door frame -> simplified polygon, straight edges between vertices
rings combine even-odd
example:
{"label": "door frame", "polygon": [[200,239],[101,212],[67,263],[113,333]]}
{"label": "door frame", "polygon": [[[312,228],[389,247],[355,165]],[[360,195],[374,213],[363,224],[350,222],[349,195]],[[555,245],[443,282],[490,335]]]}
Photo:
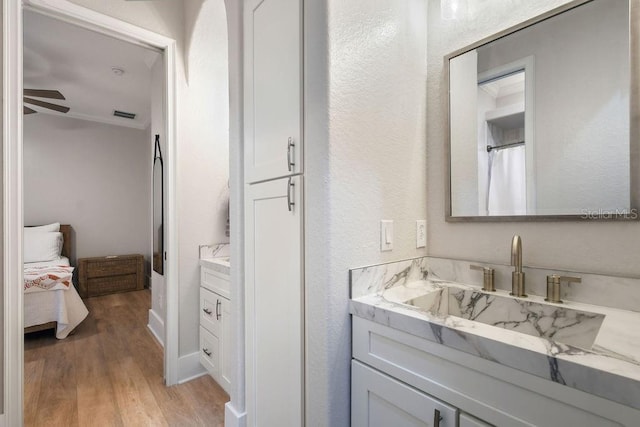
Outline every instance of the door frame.
{"label": "door frame", "polygon": [[23,113],[22,93],[23,89],[23,10],[31,10],[122,40],[136,44],[163,50],[165,78],[165,95],[164,99],[166,146],[166,202],[165,240],[167,257],[166,270],[166,307],[164,353],[164,376],[167,387],[178,383],[178,314],[179,309],[178,290],[178,255],[176,193],[176,151],[177,129],[176,92],[176,40],[167,37],[72,3],[66,0],[4,0],[3,5],[3,207],[4,316],[4,425],[22,425],[24,390],[23,294],[22,287],[6,285],[23,282]]}

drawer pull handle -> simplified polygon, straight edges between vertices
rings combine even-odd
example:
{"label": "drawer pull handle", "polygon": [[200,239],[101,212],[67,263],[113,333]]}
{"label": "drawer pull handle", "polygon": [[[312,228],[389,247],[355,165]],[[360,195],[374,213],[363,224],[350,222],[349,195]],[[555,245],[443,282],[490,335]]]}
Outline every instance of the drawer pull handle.
{"label": "drawer pull handle", "polygon": [[220,309],[221,305],[221,301],[218,299],[216,303],[216,320],[219,320],[221,316]]}
{"label": "drawer pull handle", "polygon": [[205,354],[207,357],[211,357],[212,354],[213,353],[206,348],[204,348],[202,349]]}
{"label": "drawer pull handle", "polygon": [[440,421],[442,420],[442,416],[440,415],[440,411],[437,409],[435,409],[434,412],[434,419],[433,423],[434,427],[440,427]]}
{"label": "drawer pull handle", "polygon": [[207,308],[203,308],[203,312],[208,315],[211,315],[212,313],[212,311],[211,310]]}

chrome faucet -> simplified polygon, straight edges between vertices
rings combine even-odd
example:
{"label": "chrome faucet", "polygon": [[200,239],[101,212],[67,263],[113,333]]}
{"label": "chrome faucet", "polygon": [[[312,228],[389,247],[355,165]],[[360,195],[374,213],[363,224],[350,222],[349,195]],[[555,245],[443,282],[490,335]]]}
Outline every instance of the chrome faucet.
{"label": "chrome faucet", "polygon": [[511,246],[511,266],[516,267],[512,273],[512,290],[510,294],[511,295],[519,297],[526,297],[525,288],[525,274],[522,270],[522,241],[519,235],[514,235]]}

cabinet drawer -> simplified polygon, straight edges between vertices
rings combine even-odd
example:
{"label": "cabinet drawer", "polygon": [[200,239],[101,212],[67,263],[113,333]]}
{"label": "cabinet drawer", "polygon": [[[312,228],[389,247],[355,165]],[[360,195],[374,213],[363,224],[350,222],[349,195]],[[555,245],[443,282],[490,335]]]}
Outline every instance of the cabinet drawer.
{"label": "cabinet drawer", "polygon": [[223,308],[222,309],[223,298],[217,294],[201,287],[200,290],[200,325],[216,336],[220,338],[221,331]]}
{"label": "cabinet drawer", "polygon": [[88,295],[89,297],[125,291],[132,291],[137,289],[138,283],[138,276],[135,274],[128,274],[126,275],[112,276],[92,278],[87,279],[88,289]]}
{"label": "cabinet drawer", "polygon": [[219,349],[219,343],[218,338],[205,329],[201,325],[200,330],[200,362],[212,376],[218,376],[220,358]]}
{"label": "cabinet drawer", "polygon": [[491,427],[493,426],[480,420],[470,415],[465,413],[461,413],[460,415],[459,422],[459,427]]}
{"label": "cabinet drawer", "polygon": [[226,298],[230,298],[230,280],[229,276],[211,269],[201,267],[201,285],[209,290],[217,293]]}
{"label": "cabinet drawer", "polygon": [[139,260],[135,258],[128,259],[116,258],[111,259],[107,259],[100,261],[94,261],[87,263],[87,277],[99,277],[117,275],[136,274],[139,267]]}
{"label": "cabinet drawer", "polygon": [[457,427],[457,409],[441,401],[354,360],[352,364],[352,427],[417,426],[424,426]]}
{"label": "cabinet drawer", "polygon": [[84,298],[112,293],[139,290],[144,289],[145,282],[144,277],[144,255],[136,254],[131,255],[126,255],[103,257],[82,258],[78,259],[78,280],[80,297]]}

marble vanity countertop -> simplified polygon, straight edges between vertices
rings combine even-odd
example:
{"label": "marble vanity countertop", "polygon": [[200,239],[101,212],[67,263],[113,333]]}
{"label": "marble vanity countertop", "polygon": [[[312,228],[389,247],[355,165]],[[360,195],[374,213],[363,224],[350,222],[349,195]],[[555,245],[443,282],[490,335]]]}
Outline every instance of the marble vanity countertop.
{"label": "marble vanity countertop", "polygon": [[200,266],[213,270],[226,275],[230,275],[230,257],[222,257],[202,258],[199,260]]}
{"label": "marble vanity countertop", "polygon": [[[351,314],[494,362],[635,408],[640,410],[640,322],[640,313],[618,309],[568,301],[558,307],[603,314],[605,317],[591,350],[587,350],[471,320],[455,316],[436,314],[397,301],[406,301],[447,286],[478,291],[478,287],[445,281],[415,280],[353,298],[350,304]],[[546,304],[543,297],[532,295],[526,300]],[[501,297],[511,298],[506,291],[499,290],[495,293]]]}

